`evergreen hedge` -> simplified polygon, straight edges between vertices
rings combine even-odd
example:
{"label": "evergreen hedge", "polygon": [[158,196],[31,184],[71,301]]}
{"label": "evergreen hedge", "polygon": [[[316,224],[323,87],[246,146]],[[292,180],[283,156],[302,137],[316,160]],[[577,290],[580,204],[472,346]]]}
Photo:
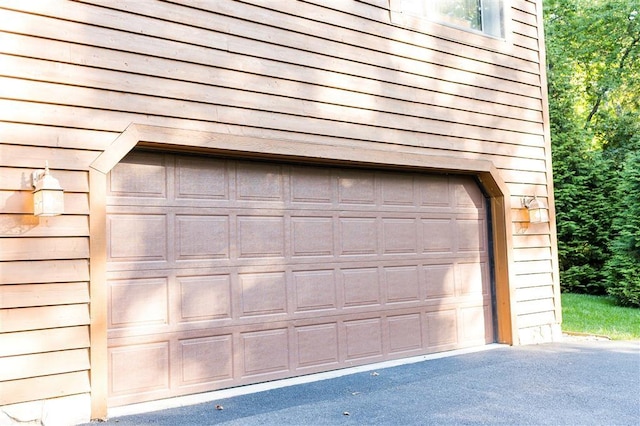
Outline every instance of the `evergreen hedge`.
{"label": "evergreen hedge", "polygon": [[607,291],[623,305],[640,307],[640,151],[628,153],[621,175],[618,194],[619,198],[618,209],[618,215],[614,221],[614,229],[616,235],[611,244],[612,255],[606,263],[605,270]]}

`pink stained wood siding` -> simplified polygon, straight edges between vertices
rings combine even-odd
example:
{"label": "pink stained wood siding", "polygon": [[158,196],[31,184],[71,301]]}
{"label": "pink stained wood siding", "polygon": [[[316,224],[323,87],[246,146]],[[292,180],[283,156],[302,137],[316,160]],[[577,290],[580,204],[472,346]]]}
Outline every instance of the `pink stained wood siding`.
{"label": "pink stained wood siding", "polygon": [[[389,2],[377,0],[358,1],[314,0],[305,2],[241,1],[187,1],[171,3],[152,1],[42,1],[0,0],[0,254],[1,310],[11,310],[81,305],[89,303],[86,287],[89,278],[89,166],[131,122],[268,139],[298,141],[357,150],[375,149],[492,161],[509,187],[514,218],[520,218],[520,197],[536,194],[553,206],[548,130],[546,123],[540,1],[508,1],[506,41],[495,40],[426,22],[411,26],[392,22]],[[513,223],[515,308],[522,334],[560,322],[554,224],[528,225],[518,219]],[[24,340],[25,355],[88,348],[88,318],[77,314],[72,324],[46,326],[14,313],[9,314],[16,330],[0,330],[0,348]],[[84,376],[61,369],[41,375],[39,368],[26,367],[22,376],[3,383],[2,394],[11,396],[0,405],[55,396],[60,378],[74,373],[64,394],[84,393],[90,388]],[[66,214],[41,220],[32,216],[30,172],[43,168],[46,160],[65,189]],[[38,394],[21,391],[36,380],[41,384]],[[10,351],[10,355],[0,353],[0,367],[4,357],[23,356]],[[69,333],[71,342],[57,337],[59,332]],[[85,373],[87,366],[77,362],[76,371]],[[34,365],[32,357],[25,359],[25,365]],[[48,343],[32,343],[33,336]]]}

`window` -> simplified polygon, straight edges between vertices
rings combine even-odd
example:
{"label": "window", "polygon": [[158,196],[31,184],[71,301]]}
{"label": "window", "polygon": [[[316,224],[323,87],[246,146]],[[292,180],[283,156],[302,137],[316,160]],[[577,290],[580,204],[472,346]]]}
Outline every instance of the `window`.
{"label": "window", "polygon": [[503,9],[502,0],[402,0],[401,12],[424,18],[433,21],[480,32],[496,37],[504,38]]}

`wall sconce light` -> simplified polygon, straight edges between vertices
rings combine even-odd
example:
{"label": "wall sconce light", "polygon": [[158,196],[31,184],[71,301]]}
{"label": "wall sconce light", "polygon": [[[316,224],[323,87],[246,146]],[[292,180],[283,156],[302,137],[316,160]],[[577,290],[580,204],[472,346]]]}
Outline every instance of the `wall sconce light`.
{"label": "wall sconce light", "polygon": [[550,221],[548,208],[545,203],[537,198],[537,195],[532,197],[523,197],[522,202],[523,206],[527,208],[529,215],[529,223],[547,223]]}
{"label": "wall sconce light", "polygon": [[33,194],[34,200],[34,216],[54,216],[64,214],[64,197],[63,188],[60,186],[59,181],[52,176],[49,171],[48,162],[46,162],[45,170],[37,170],[32,173],[32,184],[34,188]]}

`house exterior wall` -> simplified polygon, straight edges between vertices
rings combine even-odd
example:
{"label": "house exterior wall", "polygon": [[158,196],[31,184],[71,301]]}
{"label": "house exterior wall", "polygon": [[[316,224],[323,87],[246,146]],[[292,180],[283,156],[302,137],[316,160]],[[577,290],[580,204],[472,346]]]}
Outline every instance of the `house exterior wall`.
{"label": "house exterior wall", "polygon": [[[183,0],[178,4],[150,1],[40,1],[2,0],[0,4],[0,233],[0,402],[5,414],[47,400],[74,398],[92,392],[90,349],[97,353],[104,347],[90,341],[89,328],[101,319],[90,315],[92,273],[100,266],[90,264],[102,242],[91,231],[102,218],[93,214],[90,200],[100,199],[90,179],[95,162],[131,124],[261,141],[319,147],[328,162],[334,153],[349,151],[352,159],[371,151],[492,164],[508,190],[507,209],[511,212],[506,235],[507,263],[514,333],[510,343],[523,344],[557,339],[561,322],[552,183],[540,1],[505,0],[506,40],[501,40],[403,15],[398,0],[214,1]],[[33,217],[31,171],[43,168],[46,160],[65,191],[65,215],[48,218]],[[549,204],[552,223],[529,224],[520,200],[535,194]]]}

